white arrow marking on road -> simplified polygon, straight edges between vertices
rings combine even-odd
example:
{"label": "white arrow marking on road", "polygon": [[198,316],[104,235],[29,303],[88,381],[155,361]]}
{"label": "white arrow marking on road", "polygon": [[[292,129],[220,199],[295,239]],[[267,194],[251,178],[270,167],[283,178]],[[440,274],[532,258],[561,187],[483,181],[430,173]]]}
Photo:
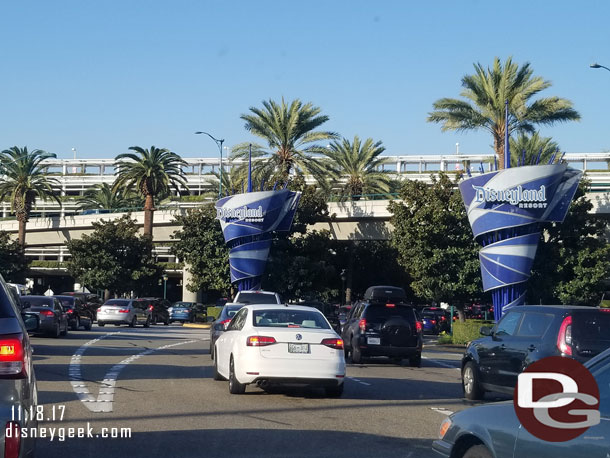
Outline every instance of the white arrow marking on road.
{"label": "white arrow marking on road", "polygon": [[431,407],[431,410],[433,410],[448,416],[453,414],[454,412],[444,408],[441,408]]}
{"label": "white arrow marking on road", "polygon": [[110,333],[90,341],[81,346],[72,357],[69,368],[69,375],[72,387],[78,398],[87,408],[93,412],[111,412],[113,407],[113,399],[116,385],[116,381],[121,371],[130,363],[142,357],[160,350],[196,342],[196,340],[185,341],[166,345],[156,348],[148,349],[140,353],[130,356],[112,367],[105,376],[102,382],[97,399],[90,393],[83,381],[81,370],[81,360],[84,353],[87,348],[102,339],[113,336],[121,332]]}

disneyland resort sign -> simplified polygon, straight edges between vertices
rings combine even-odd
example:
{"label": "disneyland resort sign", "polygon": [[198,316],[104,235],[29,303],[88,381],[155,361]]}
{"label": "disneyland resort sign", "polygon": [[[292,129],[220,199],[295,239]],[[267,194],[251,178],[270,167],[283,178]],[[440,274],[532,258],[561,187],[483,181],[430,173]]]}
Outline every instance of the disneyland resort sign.
{"label": "disneyland resort sign", "polygon": [[217,212],[217,219],[227,221],[233,221],[238,220],[248,222],[262,222],[264,218],[265,213],[260,205],[256,208],[249,208],[245,206],[235,208],[219,207],[216,208]]}
{"label": "disneyland resort sign", "polygon": [[475,191],[475,201],[478,203],[487,203],[496,204],[507,203],[523,208],[547,208],[547,203],[546,189],[545,185],[541,185],[538,190],[532,189],[525,189],[520,185],[514,188],[500,190],[487,187],[472,185],[472,187]]}

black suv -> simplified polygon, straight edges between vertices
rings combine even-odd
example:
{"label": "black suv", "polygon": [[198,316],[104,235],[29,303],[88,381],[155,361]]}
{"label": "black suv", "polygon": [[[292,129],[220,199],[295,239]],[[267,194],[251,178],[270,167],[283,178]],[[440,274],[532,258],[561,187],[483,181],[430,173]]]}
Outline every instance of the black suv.
{"label": "black suv", "polygon": [[383,286],[378,286],[367,289],[364,300],[359,302],[353,306],[342,329],[342,333],[346,354],[351,355],[352,362],[358,364],[366,356],[387,356],[400,363],[403,358],[408,358],[411,366],[417,367],[421,366],[421,355],[423,343],[422,328],[422,323],[418,321],[414,308],[407,303],[405,293],[402,288]]}
{"label": "black suv", "polygon": [[470,342],[462,359],[462,383],[465,397],[472,400],[481,399],[486,391],[494,391],[512,394],[519,374],[532,363],[548,356],[567,356],[583,362],[610,347],[610,309],[580,306],[516,306],[507,311],[500,321],[493,327],[483,326],[480,331],[485,337]]}

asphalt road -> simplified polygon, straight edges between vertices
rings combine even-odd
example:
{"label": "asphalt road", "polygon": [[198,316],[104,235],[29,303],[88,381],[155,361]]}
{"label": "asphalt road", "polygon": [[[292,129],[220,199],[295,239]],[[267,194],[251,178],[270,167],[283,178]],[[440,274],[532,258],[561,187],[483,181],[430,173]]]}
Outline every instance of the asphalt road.
{"label": "asphalt road", "polygon": [[[87,457],[358,457],[432,457],[430,446],[445,415],[470,406],[462,399],[459,375],[460,352],[448,352],[432,345],[426,346],[422,368],[410,368],[406,362],[399,366],[377,359],[348,367],[344,395],[338,399],[329,399],[316,389],[284,389],[270,393],[249,385],[244,396],[229,395],[227,382],[213,381],[207,330],[187,328],[173,325],[144,328],[94,327],[92,331],[77,331],[58,339],[34,337],[35,360],[42,420],[38,433],[45,427],[47,436],[54,430],[55,437],[39,439],[37,456],[46,458]],[[83,428],[82,434],[93,436],[61,439],[58,435],[69,433],[69,428]],[[131,438],[102,437],[103,434],[121,435],[120,428],[131,428]]]}

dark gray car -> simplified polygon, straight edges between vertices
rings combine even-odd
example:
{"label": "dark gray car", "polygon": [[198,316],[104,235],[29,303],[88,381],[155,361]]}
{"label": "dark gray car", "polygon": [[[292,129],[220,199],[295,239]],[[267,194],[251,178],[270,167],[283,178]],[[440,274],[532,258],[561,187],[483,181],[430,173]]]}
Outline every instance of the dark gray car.
{"label": "dark gray car", "polygon": [[546,442],[535,437],[522,427],[516,415],[512,401],[475,407],[453,414],[444,421],[441,430],[441,439],[433,442],[433,449],[441,456],[455,458],[510,458],[533,457],[571,458],[576,457],[599,458],[608,458],[610,450],[610,348],[585,364],[596,379],[600,393],[600,405],[601,423],[590,428],[581,436],[566,442]]}
{"label": "dark gray car", "polygon": [[219,336],[225,331],[232,318],[245,304],[226,303],[223,307],[218,317],[212,324],[210,332],[210,354],[212,359],[214,359],[214,345]]}
{"label": "dark gray car", "polygon": [[40,324],[37,331],[56,338],[67,335],[69,326],[68,317],[66,311],[57,298],[49,296],[22,296],[20,299],[21,305],[24,309],[39,316]]}
{"label": "dark gray car", "polygon": [[[1,276],[0,277],[0,423],[2,430],[0,437],[0,452],[5,456],[12,456],[21,458],[33,456],[34,452],[35,442],[28,437],[19,439],[19,431],[23,428],[33,429],[38,425],[35,418],[26,417],[26,412],[35,411],[37,402],[36,380],[32,358],[32,351],[27,331],[35,331],[38,326],[38,318],[36,314],[29,312],[21,313],[21,308],[15,300]],[[6,451],[13,453],[4,455]]]}

